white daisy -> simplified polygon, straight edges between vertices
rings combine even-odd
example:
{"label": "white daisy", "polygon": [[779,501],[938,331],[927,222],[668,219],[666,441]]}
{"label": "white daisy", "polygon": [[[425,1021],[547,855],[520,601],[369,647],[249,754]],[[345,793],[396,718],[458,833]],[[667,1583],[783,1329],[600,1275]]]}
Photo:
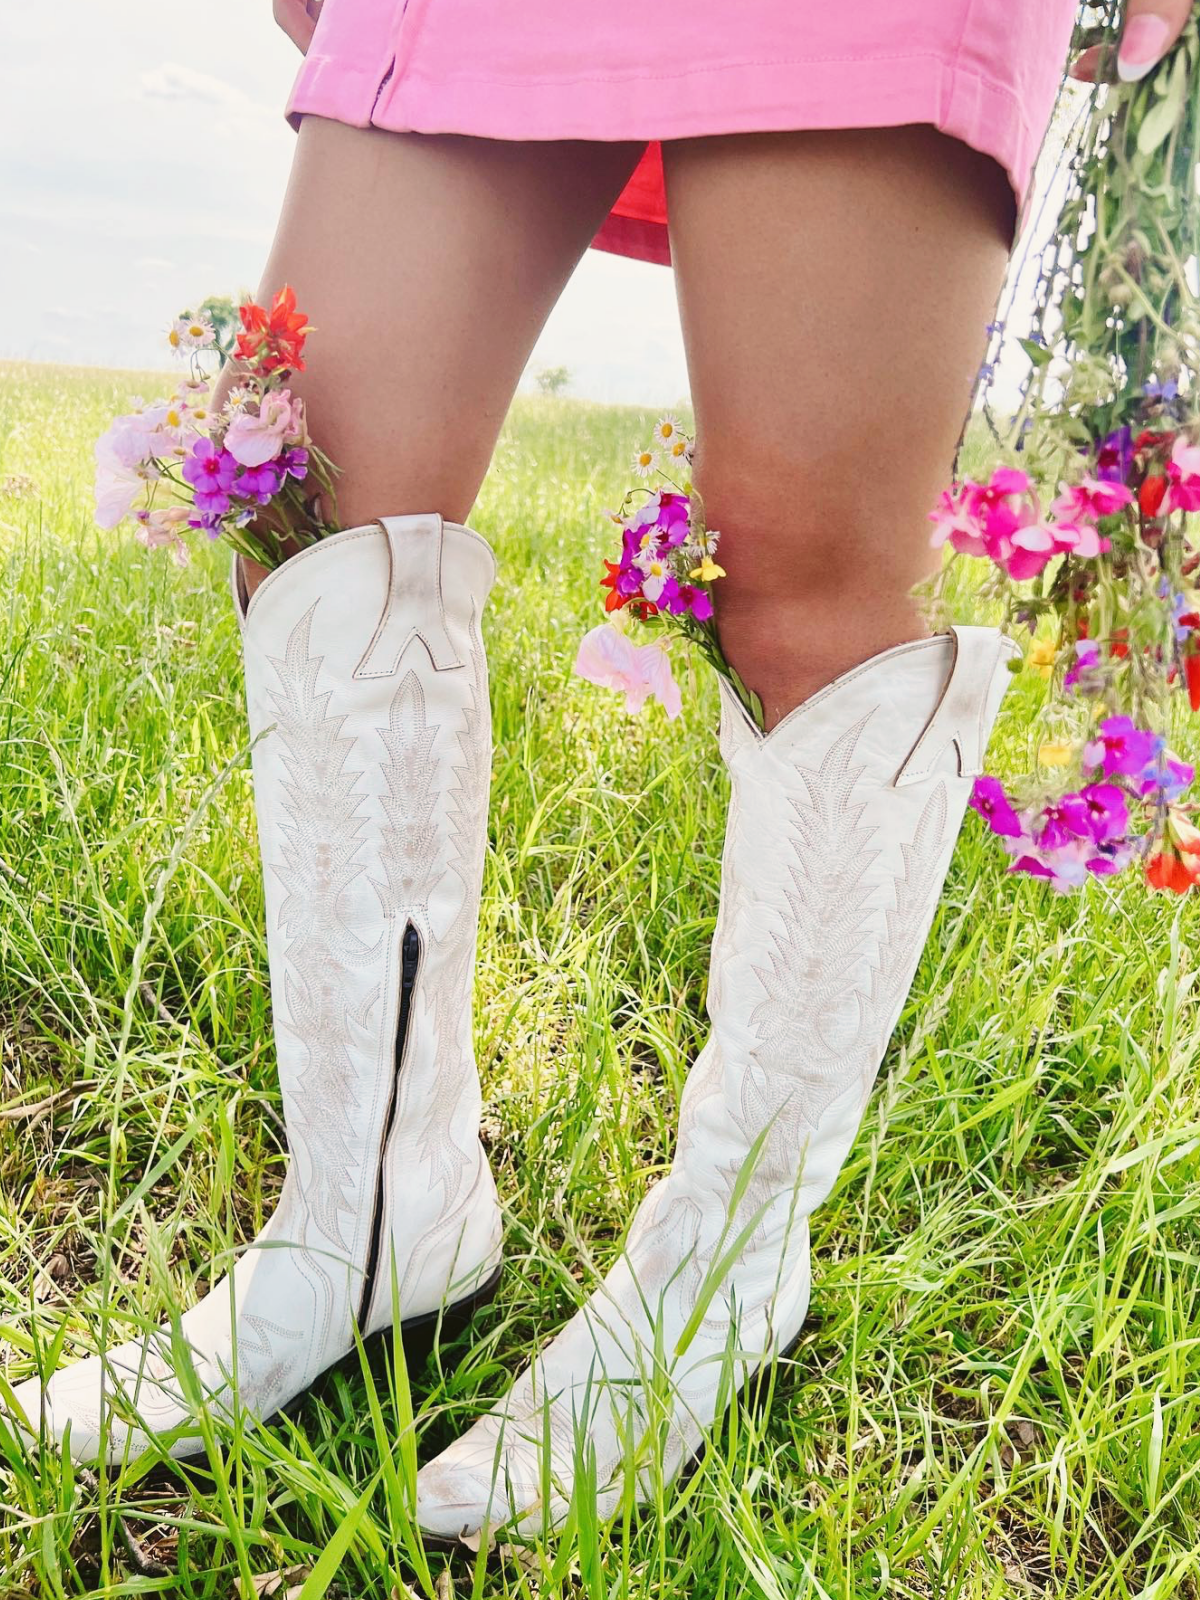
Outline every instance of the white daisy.
{"label": "white daisy", "polygon": [[655,443],[665,450],[671,451],[676,442],[683,437],[677,420],[674,415],[664,414],[659,420],[654,430],[653,438]]}
{"label": "white daisy", "polygon": [[639,561],[638,565],[646,574],[642,586],[642,592],[647,600],[656,603],[661,595],[667,579],[671,575],[666,561],[656,556],[644,562]]}
{"label": "white daisy", "polygon": [[210,320],[202,314],[180,316],[174,321],[168,334],[168,341],[175,350],[192,351],[210,347],[215,341],[215,330]]}
{"label": "white daisy", "polygon": [[652,449],[645,449],[634,455],[632,462],[632,471],[641,478],[647,478],[658,468],[659,460],[658,452]]}

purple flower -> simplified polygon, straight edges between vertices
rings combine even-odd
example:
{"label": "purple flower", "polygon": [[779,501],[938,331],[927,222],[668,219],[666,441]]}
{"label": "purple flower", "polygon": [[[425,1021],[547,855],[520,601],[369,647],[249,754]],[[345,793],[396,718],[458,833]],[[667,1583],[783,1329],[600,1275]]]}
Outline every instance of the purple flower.
{"label": "purple flower", "polygon": [[[196,510],[202,514],[222,515],[230,509],[230,491],[239,468],[236,460],[230,452],[218,446],[208,437],[200,437],[193,445],[182,466],[183,477],[193,487]],[[206,521],[194,525],[208,527]]]}
{"label": "purple flower", "polygon": [[1113,845],[1124,841],[1128,832],[1129,820],[1125,792],[1116,784],[1095,783],[1085,786],[1076,798],[1082,803],[1088,829],[1098,845]]}
{"label": "purple flower", "polygon": [[991,775],[983,775],[975,779],[969,804],[983,819],[993,833],[1019,839],[1023,831],[1020,819],[1006,794],[1000,781]]}
{"label": "purple flower", "polygon": [[298,480],[302,480],[307,476],[309,452],[305,447],[295,447],[282,453],[277,459],[275,464],[285,475],[290,476]]}
{"label": "purple flower", "polygon": [[1106,436],[1096,448],[1096,476],[1104,481],[1126,484],[1133,462],[1133,438],[1131,425],[1125,425]]}
{"label": "purple flower", "polygon": [[1076,661],[1064,675],[1063,685],[1065,692],[1071,692],[1085,674],[1099,665],[1099,642],[1089,639],[1080,639],[1075,642]]}
{"label": "purple flower", "polygon": [[210,539],[215,540],[220,537],[222,530],[221,521],[223,513],[217,511],[213,511],[196,516],[189,517],[188,525],[193,528],[205,532]]}
{"label": "purple flower", "polygon": [[1170,380],[1165,384],[1160,384],[1157,380],[1151,379],[1144,385],[1143,392],[1147,399],[1153,401],[1170,402],[1178,397],[1178,383],[1174,380]]}
{"label": "purple flower", "polygon": [[1160,737],[1156,741],[1156,748],[1153,756],[1139,775],[1137,788],[1140,795],[1147,798],[1152,797],[1159,798],[1166,803],[1171,803],[1179,799],[1190,787],[1195,777],[1195,767],[1175,757],[1166,747],[1166,740]]}
{"label": "purple flower", "polygon": [[254,501],[261,506],[267,505],[280,488],[281,478],[275,462],[268,462],[259,466],[243,469],[234,482],[233,491],[238,497]]}
{"label": "purple flower", "polygon": [[1127,716],[1111,716],[1099,725],[1098,736],[1084,746],[1083,763],[1089,770],[1101,765],[1106,776],[1124,775],[1131,776],[1139,775],[1156,754],[1156,736],[1153,732],[1139,730]]}

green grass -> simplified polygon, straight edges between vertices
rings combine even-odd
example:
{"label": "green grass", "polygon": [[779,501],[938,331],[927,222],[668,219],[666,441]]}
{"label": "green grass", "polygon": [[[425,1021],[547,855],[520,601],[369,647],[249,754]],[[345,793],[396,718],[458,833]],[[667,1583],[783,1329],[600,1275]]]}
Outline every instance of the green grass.
{"label": "green grass", "polygon": [[[734,1415],[677,1501],[610,1531],[588,1515],[532,1552],[422,1554],[407,1510],[414,1453],[391,1449],[411,1399],[422,1460],[467,1424],[612,1258],[637,1199],[671,1155],[673,1110],[699,1041],[726,793],[712,735],[714,686],[700,679],[677,732],[655,712],[633,721],[569,672],[578,634],[594,617],[604,525],[639,413],[529,400],[516,406],[474,521],[498,550],[502,573],[488,621],[496,750],[476,1001],[487,1138],[505,1202],[510,1269],[496,1304],[406,1386],[391,1366],[334,1374],[289,1422],[229,1442],[212,1473],[171,1477],[149,1463],[93,1478],[0,1443],[0,1594],[14,1596],[251,1594],[253,1576],[297,1568],[310,1596],[731,1597],[1178,1597],[1200,1595],[1200,1109],[1194,908],[1129,885],[1063,900],[1011,877],[970,818],[936,924],[852,1158],[816,1223],[814,1313],[766,1403]],[[283,1174],[237,645],[220,552],[203,552],[187,572],[90,523],[90,442],[139,384],[127,375],[0,367],[0,480],[26,473],[29,492],[0,492],[0,1316],[11,1382],[32,1370],[34,1344],[90,1349],[105,1301],[150,1315],[204,1290],[213,1256],[250,1237],[269,1211]],[[999,740],[1018,754],[1043,685],[1027,673],[1010,696]],[[133,1573],[121,1538],[118,1511],[169,1577]]]}

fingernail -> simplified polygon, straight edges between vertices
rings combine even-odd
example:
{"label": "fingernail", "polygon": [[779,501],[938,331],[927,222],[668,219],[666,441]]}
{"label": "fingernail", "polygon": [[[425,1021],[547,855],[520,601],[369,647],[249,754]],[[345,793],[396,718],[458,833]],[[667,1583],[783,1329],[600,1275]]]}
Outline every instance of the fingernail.
{"label": "fingernail", "polygon": [[1140,80],[1156,65],[1163,55],[1169,36],[1168,25],[1162,17],[1144,13],[1129,20],[1124,29],[1119,49],[1117,64],[1118,76],[1122,81],[1129,82]]}

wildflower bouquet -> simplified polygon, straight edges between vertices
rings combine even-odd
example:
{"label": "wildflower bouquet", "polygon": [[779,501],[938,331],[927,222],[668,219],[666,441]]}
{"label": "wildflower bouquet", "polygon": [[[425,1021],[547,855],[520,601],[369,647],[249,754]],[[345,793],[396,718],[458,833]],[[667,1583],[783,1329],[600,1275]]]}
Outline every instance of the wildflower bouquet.
{"label": "wildflower bouquet", "polygon": [[[590,631],[582,641],[574,670],[589,681],[624,692],[628,711],[638,711],[651,694],[660,699],[672,719],[680,713],[681,697],[667,654],[673,641],[693,645],[730,684],[759,726],[764,722],[761,703],[725,659],[714,622],[713,584],[726,574],[715,559],[719,533],[706,529],[702,503],[689,478],[695,443],[669,414],[659,419],[651,443],[633,457],[632,470],[642,483],[628,491],[619,509],[608,514],[621,531],[619,560],[604,562],[605,610],[615,619]],[[653,636],[650,644],[634,645],[625,624],[630,620]]]}
{"label": "wildflower bouquet", "polygon": [[[287,386],[291,373],[304,371],[303,350],[309,328],[290,287],[285,286],[267,308],[248,301],[239,306],[236,324],[220,331],[208,314],[186,312],[170,327],[168,343],[189,358],[189,375],[169,398],[142,405],[113,422],[96,444],[96,520],[108,529],[132,517],[139,540],[150,548],[169,547],[181,566],[189,560],[184,531],[197,530],[272,570],[296,550],[336,530],[321,512],[324,504],[336,520],[335,467],[309,438],[303,403]],[[232,361],[237,380],[218,410],[210,406],[212,383],[204,361],[214,355],[221,367]]]}
{"label": "wildflower bouquet", "polygon": [[[1019,777],[979,779],[972,803],[1012,859],[1012,870],[1043,878],[1060,891],[1129,868],[1141,869],[1152,887],[1182,892],[1200,881],[1200,833],[1194,825],[1194,769],[1169,747],[1185,715],[1200,710],[1200,553],[1190,515],[1200,509],[1200,310],[1191,284],[1200,226],[1194,171],[1200,133],[1200,100],[1194,90],[1199,45],[1195,12],[1174,50],[1142,83],[1117,84],[1114,69],[1120,14],[1114,2],[1084,6],[1075,47],[1101,46],[1097,85],[1077,118],[1061,212],[1038,271],[1033,333],[1019,342],[1030,362],[1016,414],[1001,424],[985,405],[999,460],[987,481],[956,484],[933,511],[934,542],[988,566],[978,598],[999,602],[1008,626],[1028,631],[1028,666],[1045,680],[1031,770]],[[983,373],[987,393],[1015,292],[1016,274]],[[1060,486],[1047,507],[1035,492],[1034,481]]]}

